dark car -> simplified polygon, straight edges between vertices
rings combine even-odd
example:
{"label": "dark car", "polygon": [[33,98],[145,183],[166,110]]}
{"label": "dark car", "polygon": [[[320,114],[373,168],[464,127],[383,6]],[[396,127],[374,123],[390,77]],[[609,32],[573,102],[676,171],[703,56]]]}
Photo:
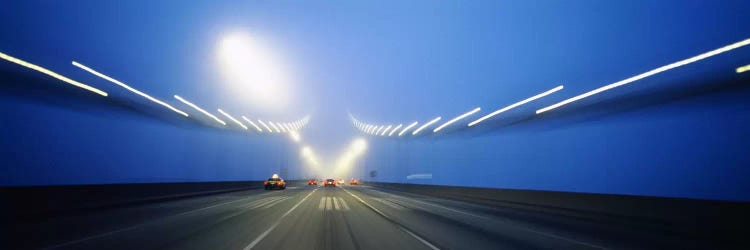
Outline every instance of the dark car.
{"label": "dark car", "polygon": [[336,185],[336,181],[333,179],[328,179],[324,181],[324,186],[327,187],[335,187]]}
{"label": "dark car", "polygon": [[282,190],[286,188],[286,182],[282,179],[277,177],[275,178],[270,178],[266,181],[264,181],[264,187],[266,190],[275,189],[282,189]]}

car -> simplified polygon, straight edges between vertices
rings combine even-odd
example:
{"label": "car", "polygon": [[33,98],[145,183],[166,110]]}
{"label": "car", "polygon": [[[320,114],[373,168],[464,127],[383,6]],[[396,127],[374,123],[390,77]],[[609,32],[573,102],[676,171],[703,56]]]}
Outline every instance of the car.
{"label": "car", "polygon": [[357,179],[351,179],[350,181],[350,185],[359,185],[359,180]]}
{"label": "car", "polygon": [[335,187],[336,185],[336,181],[333,179],[328,179],[324,181],[324,187]]}
{"label": "car", "polygon": [[315,179],[311,179],[308,181],[308,185],[317,185],[317,180]]}
{"label": "car", "polygon": [[282,179],[276,174],[275,173],[272,177],[265,181],[264,182],[264,187],[266,190],[277,189],[282,189],[282,190],[286,188],[286,182]]}
{"label": "car", "polygon": [[344,179],[342,178],[338,178],[340,179],[336,182],[340,185],[344,185],[345,183]]}

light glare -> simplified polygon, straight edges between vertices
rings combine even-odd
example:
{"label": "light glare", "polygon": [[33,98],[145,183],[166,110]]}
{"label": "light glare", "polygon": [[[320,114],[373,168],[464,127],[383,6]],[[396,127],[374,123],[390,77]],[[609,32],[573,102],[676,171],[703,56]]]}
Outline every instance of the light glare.
{"label": "light glare", "polygon": [[393,135],[398,129],[402,127],[402,124],[400,124],[397,126],[392,130],[391,131],[388,135],[389,137]]}
{"label": "light glare", "polygon": [[254,123],[254,122],[243,115],[242,117],[241,115],[242,118],[253,126],[259,131],[257,132],[262,132],[262,129]]}
{"label": "light glare", "polygon": [[405,133],[410,129],[418,124],[418,122],[416,121],[414,122],[403,129],[398,135],[398,136],[402,136]]}

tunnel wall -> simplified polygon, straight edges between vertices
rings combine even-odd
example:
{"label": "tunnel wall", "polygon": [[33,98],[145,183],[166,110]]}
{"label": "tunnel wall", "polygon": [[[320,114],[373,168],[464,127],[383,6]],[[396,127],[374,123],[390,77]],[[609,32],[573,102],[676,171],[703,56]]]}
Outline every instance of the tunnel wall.
{"label": "tunnel wall", "polygon": [[373,137],[365,159],[359,163],[357,175],[367,181],[557,191],[750,201],[750,177],[750,90],[747,76],[736,75],[720,79],[657,79],[644,81],[546,114],[535,115],[534,110],[552,102],[533,103],[517,111],[506,113],[482,126],[469,128],[463,124],[439,136],[427,131],[424,136],[408,139]]}

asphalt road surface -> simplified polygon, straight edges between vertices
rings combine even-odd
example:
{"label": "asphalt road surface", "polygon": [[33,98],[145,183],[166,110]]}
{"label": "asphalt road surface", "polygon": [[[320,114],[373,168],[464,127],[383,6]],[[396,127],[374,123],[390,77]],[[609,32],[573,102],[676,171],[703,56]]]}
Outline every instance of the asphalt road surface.
{"label": "asphalt road surface", "polygon": [[594,249],[701,248],[695,242],[663,234],[621,228],[616,225],[561,216],[480,205],[386,190],[373,187],[348,185],[343,187],[297,186],[282,190],[250,190],[95,212],[20,225],[13,229],[16,248],[23,249],[541,249]]}

